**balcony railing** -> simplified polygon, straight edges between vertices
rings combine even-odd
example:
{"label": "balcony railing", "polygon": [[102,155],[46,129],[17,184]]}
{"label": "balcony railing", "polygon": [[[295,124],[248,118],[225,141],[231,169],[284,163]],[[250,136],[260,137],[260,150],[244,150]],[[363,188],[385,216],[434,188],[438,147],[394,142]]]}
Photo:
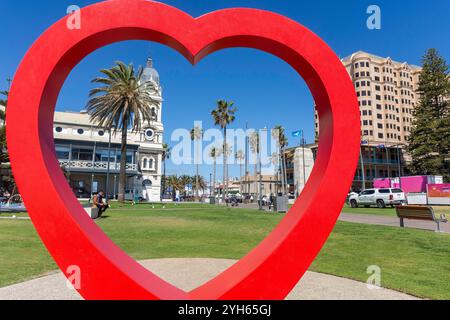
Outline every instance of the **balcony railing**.
{"label": "balcony railing", "polygon": [[[67,170],[74,169],[86,169],[92,171],[108,171],[108,162],[103,162],[95,161],[97,162],[89,161],[84,161],[78,160],[74,161],[64,160],[59,160],[61,167],[65,167]],[[109,162],[109,167],[110,171],[120,171],[120,163]],[[126,163],[126,171],[138,171],[138,164],[132,164]]]}
{"label": "balcony railing", "polygon": [[370,158],[372,159],[365,158],[363,161],[368,164],[377,164],[394,165],[398,165],[398,161],[396,160],[377,159]]}

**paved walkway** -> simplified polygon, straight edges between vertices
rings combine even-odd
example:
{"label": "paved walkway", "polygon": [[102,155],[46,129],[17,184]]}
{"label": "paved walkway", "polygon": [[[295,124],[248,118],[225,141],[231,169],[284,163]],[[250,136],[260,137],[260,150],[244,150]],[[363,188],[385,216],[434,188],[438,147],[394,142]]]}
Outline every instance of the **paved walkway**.
{"label": "paved walkway", "polygon": [[[374,225],[391,226],[396,227],[400,227],[399,218],[395,217],[360,214],[348,213],[342,213],[339,218],[340,221],[359,223]],[[408,220],[404,219],[405,227],[410,228],[420,229],[434,231],[436,230],[436,223],[432,221]],[[450,233],[450,223],[440,223],[442,233]]]}
{"label": "paved walkway", "polygon": [[[339,220],[349,222],[366,224],[373,225],[380,225],[385,226],[400,227],[399,219],[397,217],[377,215],[362,214],[346,213],[345,212],[340,214]],[[405,228],[411,228],[434,231],[436,230],[436,223],[432,221],[409,220],[405,219]],[[450,233],[450,223],[441,223],[441,231],[444,233]],[[241,204],[239,207],[243,208],[258,209],[258,204]],[[268,207],[265,207],[266,212]]]}
{"label": "paved walkway", "polygon": [[[369,289],[365,283],[323,274],[308,272],[287,298],[291,300],[413,300],[418,299],[409,295],[386,289]],[[158,260],[147,260],[140,263],[161,277],[184,290],[189,291],[209,280],[236,262],[232,260],[212,259],[162,259]],[[82,299],[75,290],[67,288],[65,279],[62,273],[55,273],[50,275],[0,289],[0,300],[77,300]]]}

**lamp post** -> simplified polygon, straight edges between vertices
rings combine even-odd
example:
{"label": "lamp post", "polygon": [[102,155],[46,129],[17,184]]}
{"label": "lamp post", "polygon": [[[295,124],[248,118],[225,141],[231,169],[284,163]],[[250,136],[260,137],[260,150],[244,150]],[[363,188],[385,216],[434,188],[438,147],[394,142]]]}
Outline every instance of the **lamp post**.
{"label": "lamp post", "polygon": [[110,166],[111,148],[111,127],[109,130],[109,134],[108,153],[107,169],[106,182],[106,199],[109,200],[110,196],[109,189],[110,171]]}
{"label": "lamp post", "polygon": [[209,191],[210,195],[211,198],[212,194],[212,189],[213,191],[212,187],[213,189],[212,180],[212,173],[210,173],[210,193]]}
{"label": "lamp post", "polygon": [[401,161],[400,148],[401,144],[397,144],[396,146],[397,152],[397,163],[399,179],[399,186],[401,190],[402,188],[402,179],[401,181],[402,175]]}
{"label": "lamp post", "polygon": [[[362,190],[363,192],[366,188],[366,182],[365,169],[363,153],[363,144],[361,141],[360,152],[360,160],[361,164],[362,180]],[[362,138],[366,137],[363,134]]]}
{"label": "lamp post", "polygon": [[305,159],[305,144],[304,129],[302,129],[302,144],[303,162],[303,188],[305,188],[306,184],[306,176]]}
{"label": "lamp post", "polygon": [[[262,203],[262,197],[263,199],[262,193],[263,189],[262,184],[262,168],[261,149],[262,151],[261,144],[261,135],[259,135],[258,144],[259,154],[258,152],[259,171],[259,210],[263,210]],[[267,128],[264,128],[263,131],[267,131]],[[266,135],[263,136],[266,137]]]}

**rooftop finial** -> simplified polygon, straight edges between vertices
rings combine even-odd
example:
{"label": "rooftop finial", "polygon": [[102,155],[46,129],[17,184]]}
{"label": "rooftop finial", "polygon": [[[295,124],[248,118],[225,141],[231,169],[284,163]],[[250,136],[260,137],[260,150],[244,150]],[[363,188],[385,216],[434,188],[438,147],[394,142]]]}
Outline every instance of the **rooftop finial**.
{"label": "rooftop finial", "polygon": [[153,68],[153,59],[150,57],[148,57],[147,60],[147,68]]}

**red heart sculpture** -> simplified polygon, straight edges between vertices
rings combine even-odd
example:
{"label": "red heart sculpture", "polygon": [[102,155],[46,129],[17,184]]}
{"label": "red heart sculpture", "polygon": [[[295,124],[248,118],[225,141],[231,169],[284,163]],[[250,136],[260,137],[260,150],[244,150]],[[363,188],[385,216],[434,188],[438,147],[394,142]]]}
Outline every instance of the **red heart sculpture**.
{"label": "red heart sculpture", "polygon": [[[65,18],[56,23],[41,36],[27,53],[16,74],[11,90],[7,112],[7,137],[13,172],[31,218],[40,236],[62,271],[73,265],[80,266],[82,274],[80,294],[87,299],[281,299],[286,297],[306,271],[324,244],[337,220],[356,169],[360,142],[360,124],[359,109],[353,85],[345,69],[336,55],[322,40],[306,28],[287,18],[270,12],[250,9],[230,9],[211,13],[196,19],[172,7],[159,3],[141,0],[118,0],[103,2],[81,9],[81,30],[68,30]],[[314,97],[320,117],[320,143],[314,169],[306,187],[292,209],[270,235],[244,258],[214,279],[191,292],[187,293],[164,281],[137,263],[110,240],[95,223],[90,220],[68,186],[56,156],[53,135],[53,114],[59,91],[72,68],[91,52],[105,45],[124,40],[145,40],[158,42],[176,49],[194,64],[210,53],[226,48],[239,47],[255,48],[275,55],[287,62],[305,79]]]}

